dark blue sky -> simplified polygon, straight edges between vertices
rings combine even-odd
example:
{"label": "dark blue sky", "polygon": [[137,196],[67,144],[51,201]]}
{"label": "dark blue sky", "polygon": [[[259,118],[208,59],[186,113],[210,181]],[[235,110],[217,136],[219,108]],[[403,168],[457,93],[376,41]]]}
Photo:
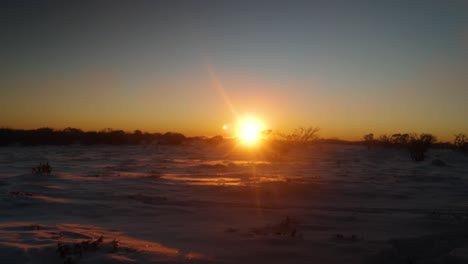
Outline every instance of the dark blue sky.
{"label": "dark blue sky", "polygon": [[216,134],[219,127],[235,118],[227,104],[232,104],[237,114],[254,114],[265,120],[270,127],[286,130],[299,125],[320,125],[326,135],[353,138],[365,132],[426,131],[449,137],[453,133],[468,130],[466,119],[468,91],[468,2],[461,0],[447,1],[76,1],[72,4],[61,1],[2,1],[0,15],[0,57],[1,125],[17,127],[51,126],[56,127],[75,126],[90,129],[109,127],[129,129],[174,130],[190,133]]}

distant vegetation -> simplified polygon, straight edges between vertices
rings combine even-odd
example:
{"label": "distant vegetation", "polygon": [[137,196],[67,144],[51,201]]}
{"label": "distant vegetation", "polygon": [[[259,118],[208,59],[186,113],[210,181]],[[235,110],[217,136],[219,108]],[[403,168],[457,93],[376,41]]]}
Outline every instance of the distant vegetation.
{"label": "distant vegetation", "polygon": [[[200,140],[214,146],[221,144],[226,139],[222,136],[208,137],[187,137],[183,134],[174,132],[160,133],[150,133],[137,130],[133,132],[126,132],[122,130],[105,129],[98,131],[86,131],[76,128],[67,128],[60,130],[49,128],[41,128],[28,130],[5,128],[0,128],[0,146],[13,146],[17,145],[24,146],[51,145],[132,145],[147,144],[170,145],[179,145],[189,141]],[[458,152],[468,153],[468,137],[462,133],[456,134],[452,143],[437,142],[436,137],[427,133],[420,134],[400,133],[389,135],[381,135],[376,138],[373,133],[365,134],[362,141],[348,141],[337,139],[324,139],[318,137],[319,127],[300,127],[289,133],[278,132],[270,130],[262,131],[262,137],[265,142],[263,148],[268,156],[273,159],[286,155],[290,150],[313,144],[365,144],[368,148],[381,147],[408,149],[413,160],[420,161],[424,159],[429,148],[451,148]]]}
{"label": "distant vegetation", "polygon": [[42,128],[30,130],[23,130],[4,128],[0,128],[0,146],[17,145],[33,146],[36,145],[70,145],[74,144],[89,145],[106,144],[110,145],[139,144],[152,143],[172,145],[178,145],[187,140],[187,137],[180,133],[168,132],[163,134],[159,133],[144,133],[139,130],[137,130],[132,133],[128,133],[121,130],[117,130],[107,129],[99,131],[88,131],[86,132],[76,128],[68,128],[61,130],[56,130],[49,128]]}
{"label": "distant vegetation", "polygon": [[455,135],[454,144],[454,149],[457,151],[464,152],[468,152],[468,137],[464,134],[460,133]]}
{"label": "distant vegetation", "polygon": [[404,140],[408,140],[402,143],[406,145],[410,153],[411,157],[414,161],[422,161],[426,158],[426,153],[431,145],[437,141],[435,137],[433,135],[429,134],[424,134],[424,133],[419,135],[415,134],[411,135],[406,139]]}
{"label": "distant vegetation", "polygon": [[427,150],[431,147],[443,147],[445,148],[450,147],[459,152],[467,152],[468,148],[468,138],[464,133],[456,134],[453,143],[437,143],[436,137],[431,134],[425,133],[419,134],[397,133],[390,136],[386,135],[380,135],[378,139],[375,139],[373,134],[371,133],[363,136],[364,141],[363,142],[368,148],[377,147],[406,148],[409,152],[411,157],[414,161],[423,161],[426,157]]}
{"label": "distant vegetation", "polygon": [[277,133],[280,139],[288,145],[293,146],[303,146],[311,143],[318,139],[318,133],[321,129],[317,127],[310,127],[308,128],[300,127],[296,129],[291,134]]}
{"label": "distant vegetation", "polygon": [[266,158],[272,160],[276,160],[280,159],[294,148],[303,147],[309,145],[314,142],[318,141],[318,133],[321,129],[317,127],[310,127],[306,128],[302,127],[299,127],[289,134],[280,132],[275,132],[271,130],[267,130],[263,131],[263,137],[268,143],[264,149],[263,147],[263,153]]}

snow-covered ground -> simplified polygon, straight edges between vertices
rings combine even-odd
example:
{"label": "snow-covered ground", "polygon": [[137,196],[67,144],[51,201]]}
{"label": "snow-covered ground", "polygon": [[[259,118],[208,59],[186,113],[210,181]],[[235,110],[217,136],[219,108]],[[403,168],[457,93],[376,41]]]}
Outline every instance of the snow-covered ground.
{"label": "snow-covered ground", "polygon": [[[362,146],[320,145],[294,151],[276,160],[266,160],[260,151],[223,144],[214,147],[200,141],[179,146],[110,146],[0,147],[0,263],[254,263],[468,263],[468,156],[448,150],[431,150],[427,161],[415,164],[404,150],[370,149]],[[53,170],[51,175],[34,175],[30,169],[42,162],[49,162]],[[432,163],[435,159],[441,160],[444,164]]]}

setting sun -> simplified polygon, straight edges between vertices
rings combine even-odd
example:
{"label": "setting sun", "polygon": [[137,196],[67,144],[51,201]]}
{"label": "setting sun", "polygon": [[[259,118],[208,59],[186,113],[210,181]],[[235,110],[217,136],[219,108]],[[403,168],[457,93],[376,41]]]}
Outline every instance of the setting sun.
{"label": "setting sun", "polygon": [[239,121],[238,130],[238,138],[243,142],[249,144],[254,144],[259,140],[261,133],[261,132],[264,128],[264,125],[259,120],[252,118],[246,118]]}

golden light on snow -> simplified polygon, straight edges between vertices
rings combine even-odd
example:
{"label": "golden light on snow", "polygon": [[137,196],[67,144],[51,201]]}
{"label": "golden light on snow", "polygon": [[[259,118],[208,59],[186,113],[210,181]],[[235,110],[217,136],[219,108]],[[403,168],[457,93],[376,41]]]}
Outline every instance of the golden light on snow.
{"label": "golden light on snow", "polygon": [[237,137],[244,143],[250,145],[254,144],[259,140],[261,136],[261,132],[265,129],[263,123],[257,119],[252,117],[248,117],[240,120],[238,126]]}

